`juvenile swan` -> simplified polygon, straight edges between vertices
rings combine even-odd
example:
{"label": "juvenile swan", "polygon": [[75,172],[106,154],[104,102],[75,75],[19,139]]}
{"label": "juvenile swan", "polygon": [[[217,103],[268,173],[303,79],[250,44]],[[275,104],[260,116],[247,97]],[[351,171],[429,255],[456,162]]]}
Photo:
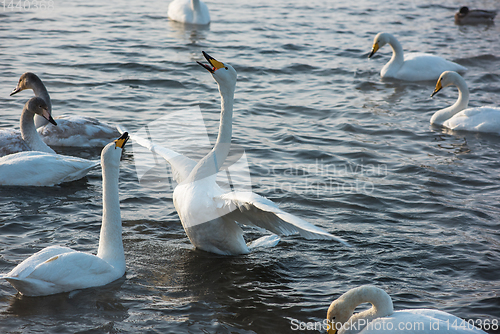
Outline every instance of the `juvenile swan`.
{"label": "juvenile swan", "polygon": [[221,97],[221,115],[219,131],[215,145],[211,151],[197,163],[191,159],[173,151],[154,144],[147,140],[137,136],[130,135],[137,143],[164,157],[172,167],[173,173],[178,185],[174,190],[173,197],[174,204],[187,235],[194,246],[199,249],[209,252],[225,255],[234,255],[250,253],[243,237],[243,231],[237,223],[266,229],[276,234],[288,235],[294,233],[298,233],[307,239],[332,239],[345,243],[345,241],[299,218],[281,210],[271,201],[252,192],[232,191],[227,193],[220,188],[216,181],[216,176],[229,153],[231,144],[233,105],[237,74],[231,65],[220,62],[203,52],[204,56],[210,65],[198,63],[209,71],[218,84]]}
{"label": "juvenile swan", "polygon": [[[60,183],[73,181],[82,178],[94,167],[98,165],[98,161],[95,161],[57,154],[44,143],[35,129],[33,118],[34,114],[44,115],[51,123],[56,124],[48,112],[48,108],[43,99],[39,97],[32,97],[25,105],[21,119],[21,137],[18,141],[19,145],[23,144],[27,149],[20,152],[8,154],[0,158],[0,185],[7,186],[52,186]],[[16,134],[13,130],[11,133]]]}
{"label": "juvenile swan", "polygon": [[[451,333],[458,334],[487,333],[472,326],[460,326],[463,320],[455,316],[445,312],[431,309],[413,309],[394,311],[391,298],[386,292],[379,288],[372,286],[361,286],[350,290],[331,303],[327,313],[327,318],[329,325],[328,334],[380,334],[385,333],[418,334],[425,333],[446,334]],[[372,304],[372,308],[353,315],[353,313],[356,307],[364,303],[368,303]],[[413,325],[410,329],[407,324]],[[454,328],[452,324],[457,324]]]}
{"label": "juvenile swan", "polygon": [[210,17],[208,8],[206,4],[200,0],[175,0],[170,3],[168,9],[168,16],[171,20],[183,23],[202,25],[206,25],[210,23]]}
{"label": "juvenile swan", "polygon": [[[115,127],[91,117],[81,116],[74,116],[63,115],[56,118],[58,127],[51,126],[44,118],[36,116],[35,123],[37,130],[45,143],[50,146],[89,147],[102,147],[120,135]],[[50,97],[46,88],[41,79],[36,74],[29,72],[22,74],[16,87],[11,93],[11,96],[25,89],[33,89],[35,96],[43,98],[49,107],[49,114],[52,114],[52,107]]]}
{"label": "juvenile swan", "polygon": [[500,135],[500,108],[488,107],[483,107],[467,108],[469,100],[469,91],[466,82],[457,72],[447,71],[442,73],[438,80],[434,91],[431,96],[432,97],[436,94],[443,88],[452,85],[457,86],[459,95],[457,101],[451,106],[437,111],[431,118],[430,123],[443,126],[453,130],[461,130],[481,132],[495,133]]}
{"label": "juvenile swan", "polygon": [[103,209],[101,230],[97,255],[76,251],[68,247],[56,246],[50,246],[36,253],[22,262],[2,278],[10,282],[22,295],[31,296],[41,296],[104,285],[109,283],[123,276],[125,272],[125,259],[122,241],[122,229],[120,211],[118,181],[121,152],[128,138],[127,132],[114,142],[109,144],[102,150],[101,161],[103,176]]}
{"label": "juvenile swan", "polygon": [[456,63],[448,61],[440,57],[434,55],[423,53],[412,53],[404,55],[402,46],[392,34],[386,33],[380,33],[375,36],[373,46],[368,58],[370,58],[382,47],[386,44],[389,44],[393,50],[393,54],[391,59],[382,69],[380,73],[382,78],[390,78],[408,81],[413,81],[436,80],[443,71],[451,70],[452,71],[463,72],[468,69]]}
{"label": "juvenile swan", "polygon": [[35,97],[28,100],[23,109],[20,120],[20,132],[16,130],[0,130],[0,157],[10,154],[26,151],[37,151],[51,153],[55,153],[52,149],[43,142],[36,130],[33,118],[34,116],[41,117],[51,123],[57,125],[50,114],[49,107],[42,98]]}

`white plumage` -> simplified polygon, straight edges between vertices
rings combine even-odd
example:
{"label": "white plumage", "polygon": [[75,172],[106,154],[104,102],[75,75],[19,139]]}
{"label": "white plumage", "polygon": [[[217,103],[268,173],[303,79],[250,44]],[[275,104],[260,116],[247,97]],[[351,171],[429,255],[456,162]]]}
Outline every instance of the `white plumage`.
{"label": "white plumage", "polygon": [[122,137],[104,148],[101,155],[101,161],[103,173],[103,214],[99,246],[97,255],[76,251],[68,247],[54,246],[48,247],[31,256],[22,262],[11,271],[0,277],[10,282],[21,294],[28,296],[41,296],[48,295],[107,284],[123,276],[125,272],[125,260],[121,232],[122,232],[118,191],[118,177],[120,160],[122,149],[129,136],[125,133]]}
{"label": "white plumage", "polygon": [[500,108],[488,107],[483,107],[467,108],[469,100],[469,91],[466,82],[458,73],[451,71],[447,71],[442,73],[437,82],[436,87],[431,96],[433,96],[443,88],[452,85],[458,87],[459,96],[456,102],[451,106],[440,110],[435,113],[430,120],[431,124],[441,125],[452,130],[462,130],[480,132],[495,133],[500,135]]}
{"label": "white plumage", "polygon": [[[218,137],[213,150],[197,163],[191,159],[171,150],[155,144],[138,136],[130,135],[139,144],[158,154],[170,163],[175,178],[178,184],[173,193],[174,204],[187,235],[194,246],[199,249],[223,255],[233,255],[249,253],[249,249],[243,237],[243,232],[238,223],[265,229],[273,233],[284,235],[298,233],[302,236],[309,239],[332,239],[347,244],[344,240],[333,235],[297,217],[283,211],[270,200],[251,192],[236,191],[226,192],[217,183],[217,174],[229,153],[231,142],[233,102],[237,73],[230,65],[222,63],[203,53],[210,65],[199,64],[211,72],[218,85],[222,100],[221,117]],[[264,244],[276,244],[275,240]]]}
{"label": "white plumage", "polygon": [[90,170],[98,165],[99,161],[90,160],[57,154],[34,151],[27,151],[7,155],[0,158],[0,185],[5,186],[53,186],[65,182],[69,182],[83,178]]}
{"label": "white plumage", "polygon": [[[391,297],[382,289],[372,286],[361,286],[350,290],[331,303],[327,313],[329,324],[328,334],[382,334],[392,333],[417,334],[426,333],[447,334],[451,333],[458,334],[486,334],[485,332],[470,325],[454,315],[439,310],[427,309],[413,309],[394,311]],[[372,303],[372,308],[353,315],[355,308],[364,303]]]}
{"label": "white plumage", "polygon": [[416,53],[404,54],[401,44],[398,41],[392,34],[386,33],[380,33],[375,36],[371,53],[369,55],[369,59],[382,47],[386,44],[389,44],[393,50],[393,54],[390,60],[382,69],[380,73],[382,78],[390,78],[408,81],[413,81],[436,80],[443,71],[452,71],[463,72],[468,69],[456,63],[452,62],[431,54],[421,53]]}
{"label": "white plumage", "polygon": [[192,24],[202,25],[206,25],[210,23],[210,18],[209,11],[207,5],[203,1],[199,0],[174,0],[169,4],[168,11],[168,16],[171,20],[183,23]]}

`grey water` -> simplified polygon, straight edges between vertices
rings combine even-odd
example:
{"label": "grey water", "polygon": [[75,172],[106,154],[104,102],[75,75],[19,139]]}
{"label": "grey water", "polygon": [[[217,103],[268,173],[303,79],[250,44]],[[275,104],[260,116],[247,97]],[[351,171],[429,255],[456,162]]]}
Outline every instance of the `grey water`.
{"label": "grey water", "polygon": [[[121,164],[120,193],[127,272],[123,278],[104,287],[45,297],[25,298],[6,282],[0,282],[0,329],[1,333],[316,333],[323,331],[296,328],[295,324],[322,322],[331,301],[352,288],[368,283],[382,288],[391,295],[396,309],[435,308],[478,323],[500,319],[500,136],[446,130],[429,124],[433,112],[456,102],[456,88],[446,88],[431,100],[435,82],[408,82],[380,80],[379,71],[392,55],[389,46],[380,49],[374,59],[367,59],[375,34],[383,31],[395,34],[406,51],[434,53],[469,68],[464,77],[471,92],[470,106],[500,106],[500,25],[456,26],[452,18],[462,1],[315,1],[234,1],[206,0],[213,21],[208,28],[186,27],[167,20],[168,1],[55,1],[45,8],[0,2],[0,128],[17,128],[23,104],[32,96],[31,90],[9,97],[21,74],[29,70],[41,77],[51,94],[54,117],[65,113],[90,116],[137,131],[167,114],[199,107],[208,138],[203,148],[184,152],[197,159],[217,136],[220,106],[218,87],[208,72],[195,63],[203,60],[201,50],[234,67],[238,73],[233,124],[233,144],[246,152],[254,191],[276,202],[281,208],[349,241],[351,249],[333,241],[306,240],[298,236],[283,237],[277,247],[257,249],[248,255],[224,257],[195,250],[187,239],[172,202],[173,183],[168,169],[161,167],[139,176],[133,144],[127,144]],[[6,273],[31,254],[51,245],[65,245],[81,251],[96,253],[102,212],[101,170],[97,168],[82,180],[50,188],[6,187],[0,189],[0,272]],[[60,153],[98,160],[101,149],[55,148]],[[497,1],[469,1],[470,8],[500,9]],[[248,241],[260,237],[262,232],[246,229]]]}

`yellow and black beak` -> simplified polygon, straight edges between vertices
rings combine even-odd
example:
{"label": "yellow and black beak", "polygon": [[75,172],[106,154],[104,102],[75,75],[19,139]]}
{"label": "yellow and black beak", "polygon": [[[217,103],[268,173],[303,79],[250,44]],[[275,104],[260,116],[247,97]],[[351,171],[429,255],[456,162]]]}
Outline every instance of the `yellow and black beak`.
{"label": "yellow and black beak", "polygon": [[377,52],[379,48],[379,44],[378,43],[374,43],[372,47],[371,53],[368,56],[368,58],[370,58]]}
{"label": "yellow and black beak", "polygon": [[203,55],[207,61],[208,61],[211,66],[202,63],[198,61],[196,62],[200,65],[206,69],[211,73],[213,73],[217,70],[221,68],[224,68],[225,66],[223,63],[218,61],[206,53],[207,52],[202,51]]}
{"label": "yellow and black beak", "polygon": [[432,98],[435,94],[436,94],[443,88],[442,85],[441,79],[439,79],[436,85],[435,89],[431,95]]}
{"label": "yellow and black beak", "polygon": [[118,147],[123,149],[123,148],[128,140],[129,138],[128,132],[124,132],[121,136],[121,137],[114,141],[115,143],[115,148]]}
{"label": "yellow and black beak", "polygon": [[328,325],[327,334],[336,334],[337,332],[337,330],[335,326],[335,322],[333,320],[329,320],[328,323]]}

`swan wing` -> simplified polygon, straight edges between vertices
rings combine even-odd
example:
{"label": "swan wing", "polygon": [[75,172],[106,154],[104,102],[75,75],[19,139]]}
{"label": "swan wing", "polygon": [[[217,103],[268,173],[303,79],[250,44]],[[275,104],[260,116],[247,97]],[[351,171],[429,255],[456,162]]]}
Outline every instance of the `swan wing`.
{"label": "swan wing", "polygon": [[[115,268],[100,258],[94,255],[86,253],[74,251],[65,247],[59,247],[59,249],[51,250],[52,256],[45,260],[48,254],[34,255],[34,259],[30,258],[24,261],[30,264],[21,272],[22,276],[18,275],[12,275],[16,268],[10,273],[2,278],[10,282],[14,287],[24,295],[35,296],[46,295],[97,286],[106,284],[120,277],[125,273],[120,270]],[[61,250],[62,252],[55,254],[57,250]]]}
{"label": "swan wing", "polygon": [[218,209],[222,212],[229,212],[225,216],[245,225],[254,226],[265,229],[273,233],[283,235],[288,235],[298,233],[307,239],[332,239],[349,246],[347,242],[341,238],[333,235],[318,227],[282,210],[274,203],[268,199],[252,192],[230,192],[214,197]]}
{"label": "swan wing", "polygon": [[14,130],[2,130],[0,133],[0,157],[10,154],[26,151],[30,151],[31,150],[23,139],[20,131]]}
{"label": "swan wing", "polygon": [[[139,145],[146,148],[152,152],[158,154],[163,158],[171,165],[174,179],[178,183],[180,183],[186,179],[197,164],[195,161],[179,153],[159,145],[155,144],[151,141],[140,136],[129,133],[130,138],[134,140]],[[118,125],[117,128],[121,133],[128,132],[123,126]]]}
{"label": "swan wing", "polygon": [[100,160],[90,160],[74,157],[35,151],[31,151],[12,154],[0,158],[0,185],[39,186],[52,186],[60,183],[73,181],[84,177],[91,169],[100,164]]}
{"label": "swan wing", "polygon": [[469,325],[464,320],[445,312],[437,310],[427,309],[408,310],[396,311],[389,316],[378,318],[373,320],[358,333],[361,334],[377,334],[395,332],[409,334],[433,333],[440,334],[447,334],[451,333],[458,334],[480,334],[485,332]]}
{"label": "swan wing", "polygon": [[399,79],[424,80],[437,80],[441,74],[445,71],[465,72],[468,69],[458,64],[444,59],[444,58],[430,54],[424,53],[407,53],[404,58],[404,62],[397,74]]}
{"label": "swan wing", "polygon": [[50,146],[90,147],[99,147],[104,146],[113,140],[119,137],[119,133],[116,127],[100,121],[95,118],[82,116],[68,116],[64,115],[56,118],[57,127],[50,123],[37,129],[44,142]]}
{"label": "swan wing", "polygon": [[450,119],[446,121],[443,125],[453,130],[458,130],[475,131],[493,133],[500,133],[500,108],[482,107],[476,108],[468,108],[458,113]]}
{"label": "swan wing", "polygon": [[71,248],[59,246],[50,246],[34,254],[28,258],[23,261],[7,274],[5,276],[21,278],[25,278],[31,274],[35,270],[36,266],[42,263],[55,256],[65,253],[74,251]]}

